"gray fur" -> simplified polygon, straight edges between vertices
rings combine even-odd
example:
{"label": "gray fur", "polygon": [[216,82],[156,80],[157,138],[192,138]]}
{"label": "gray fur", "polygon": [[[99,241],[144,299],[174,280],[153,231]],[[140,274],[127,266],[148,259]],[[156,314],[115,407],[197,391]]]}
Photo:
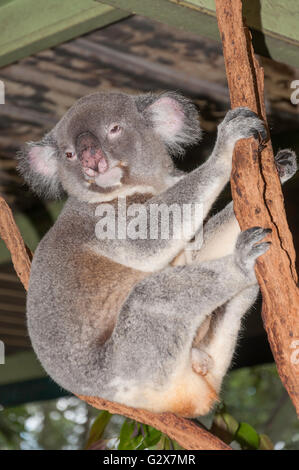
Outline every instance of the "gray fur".
{"label": "gray fur", "polygon": [[[232,154],[235,143],[241,138],[260,135],[266,137],[264,125],[255,114],[244,107],[229,111],[219,127],[215,148],[207,162],[189,174],[176,177],[169,152],[180,153],[184,147],[197,141],[200,135],[197,115],[194,107],[188,100],[174,93],[134,97],[129,95],[96,93],[78,101],[30,155],[33,143],[21,154],[20,169],[28,183],[39,193],[67,192],[69,197],[57,222],[39,244],[33,260],[27,304],[28,327],[33,346],[46,371],[64,388],[78,394],[93,395],[156,411],[172,411],[189,416],[206,413],[212,404],[206,393],[206,383],[218,393],[222,379],[231,361],[242,316],[254,301],[257,293],[254,265],[256,258],[267,251],[270,242],[260,242],[270,232],[257,226],[240,234],[231,203],[204,226],[204,243],[201,250],[194,253],[190,264],[182,266],[169,266],[173,259],[185,250],[189,242],[175,239],[137,240],[98,240],[95,236],[95,210],[99,203],[109,201],[116,206],[116,196],[128,194],[130,203],[142,200],[147,211],[152,203],[183,204],[199,202],[203,204],[205,217],[230,177]],[[174,383],[185,361],[191,383],[196,382],[190,365],[192,358],[211,357],[205,370],[206,382],[202,381],[203,392],[195,400],[198,404],[187,410],[170,398],[163,402],[164,393],[174,396]],[[95,176],[97,183],[88,183],[83,165],[102,164],[108,162],[109,170],[103,174],[113,186],[104,185],[100,170]],[[280,165],[287,165],[289,177],[296,171],[295,156],[289,151],[279,158]],[[118,161],[125,161],[126,169],[116,184],[109,172]],[[199,327],[212,318],[210,328],[196,347],[192,346]],[[220,248],[225,237],[229,239],[220,256],[214,258],[210,244]],[[48,148],[54,162],[48,169],[46,156],[38,151],[41,146]],[[78,149],[78,136],[87,135],[86,148]],[[167,124],[157,125],[158,120],[169,116],[171,128],[167,134]],[[200,229],[199,223],[190,234],[189,241]],[[197,359],[196,369],[201,370],[201,359]],[[118,137],[111,136],[111,129],[116,130]],[[173,234],[181,229],[173,226]]]}

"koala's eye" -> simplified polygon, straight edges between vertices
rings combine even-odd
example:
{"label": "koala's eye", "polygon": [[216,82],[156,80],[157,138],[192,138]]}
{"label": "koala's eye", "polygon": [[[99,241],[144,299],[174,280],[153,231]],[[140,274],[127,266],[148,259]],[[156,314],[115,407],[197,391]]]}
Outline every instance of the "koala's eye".
{"label": "koala's eye", "polygon": [[77,157],[76,153],[70,150],[66,150],[65,153],[65,157],[70,161],[74,161],[78,158]]}
{"label": "koala's eye", "polygon": [[76,155],[72,152],[70,151],[69,151],[65,152],[65,154],[66,158],[71,160],[74,159],[75,159]]}
{"label": "koala's eye", "polygon": [[108,134],[112,137],[116,136],[120,134],[122,130],[121,126],[117,125],[118,124],[113,124],[109,129]]}

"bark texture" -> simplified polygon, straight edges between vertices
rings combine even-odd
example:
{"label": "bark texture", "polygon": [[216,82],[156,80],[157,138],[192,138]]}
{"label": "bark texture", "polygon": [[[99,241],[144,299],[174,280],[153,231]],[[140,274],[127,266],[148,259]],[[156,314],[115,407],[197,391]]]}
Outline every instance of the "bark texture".
{"label": "bark texture", "polygon": [[27,291],[28,289],[32,254],[25,244],[18,228],[15,222],[11,211],[8,205],[4,199],[0,196],[0,237],[2,238],[11,254],[12,260],[16,273]]}
{"label": "bark texture", "polygon": [[[287,223],[280,181],[276,170],[271,142],[269,139],[265,145],[260,145],[253,139],[247,139],[239,142],[235,148],[231,181],[234,209],[242,231],[252,226],[271,227],[273,231],[271,236],[272,246],[268,252],[257,261],[256,273],[263,297],[262,315],[264,324],[281,379],[287,390],[299,415],[299,362],[298,358],[299,332],[299,291],[297,285],[297,275],[295,267],[295,253],[292,236]],[[264,98],[264,72],[254,55],[250,32],[244,24],[242,16],[242,0],[216,0],[216,9],[220,34],[222,42],[232,109],[239,106],[247,106],[266,121]]]}
{"label": "bark texture", "polygon": [[159,414],[146,411],[146,410],[128,407],[114,402],[110,402],[96,397],[91,397],[81,396],[79,397],[94,407],[102,410],[106,410],[114,414],[119,414],[134,419],[139,422],[152,426],[161,431],[181,445],[184,449],[191,450],[232,450],[229,446],[212,434],[195,424],[190,420],[179,417],[171,413],[163,413]]}

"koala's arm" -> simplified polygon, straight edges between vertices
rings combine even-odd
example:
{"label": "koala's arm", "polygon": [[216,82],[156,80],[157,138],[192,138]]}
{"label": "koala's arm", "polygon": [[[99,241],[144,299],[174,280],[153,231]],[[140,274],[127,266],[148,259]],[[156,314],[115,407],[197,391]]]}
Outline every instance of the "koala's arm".
{"label": "koala's arm", "polygon": [[94,250],[107,257],[132,268],[150,272],[161,269],[169,264],[174,257],[181,251],[200,228],[213,203],[229,180],[232,162],[232,155],[235,143],[240,139],[260,135],[265,138],[266,132],[263,124],[252,111],[246,108],[238,108],[228,112],[224,120],[218,127],[217,139],[213,152],[207,161],[200,167],[181,179],[163,193],[148,200],[145,206],[147,213],[147,222],[151,217],[151,209],[155,205],[163,205],[170,206],[175,204],[182,208],[184,204],[202,204],[202,213],[200,218],[194,218],[190,232],[185,237],[181,237],[182,223],[173,223],[171,236],[166,239],[149,239],[151,238],[133,240],[128,237],[123,240],[116,239],[112,240],[97,240],[91,245]]}

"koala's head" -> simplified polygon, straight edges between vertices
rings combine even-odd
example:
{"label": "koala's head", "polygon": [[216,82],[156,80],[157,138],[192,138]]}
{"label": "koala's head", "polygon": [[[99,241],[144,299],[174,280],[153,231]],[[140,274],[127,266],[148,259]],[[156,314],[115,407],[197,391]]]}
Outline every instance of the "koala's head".
{"label": "koala's head", "polygon": [[39,142],[29,142],[19,157],[19,169],[33,190],[40,194],[55,197],[64,192],[86,202],[99,202],[124,193],[131,194],[135,191],[159,193],[169,185],[169,178],[173,170],[171,155],[182,154],[184,147],[199,140],[200,134],[198,115],[195,107],[190,101],[175,93],[169,92],[158,95],[128,95],[121,93],[95,93],[82,98],[75,103],[52,130]]}

